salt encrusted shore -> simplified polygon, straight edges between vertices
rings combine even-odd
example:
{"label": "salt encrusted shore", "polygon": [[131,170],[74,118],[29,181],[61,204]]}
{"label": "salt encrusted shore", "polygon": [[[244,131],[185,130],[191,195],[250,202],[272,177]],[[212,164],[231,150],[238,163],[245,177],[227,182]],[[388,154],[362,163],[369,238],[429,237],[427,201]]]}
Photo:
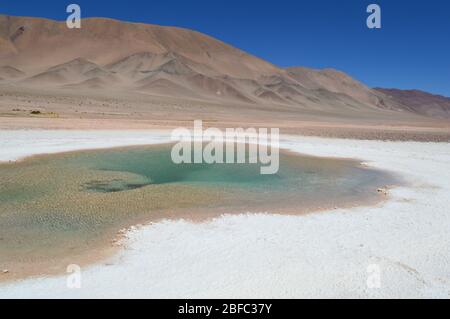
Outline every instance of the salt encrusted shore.
{"label": "salt encrusted shore", "polygon": [[170,142],[170,133],[167,131],[145,131],[137,130],[123,131],[81,130],[79,131],[73,130],[0,130],[0,162],[16,161],[32,155],[45,154],[50,154],[80,150],[88,150],[104,148],[165,143]]}
{"label": "salt encrusted shore", "polygon": [[[196,224],[181,220],[156,223],[128,231],[123,242],[124,248],[118,255],[109,260],[82,270],[82,289],[67,289],[66,276],[32,279],[9,284],[0,285],[0,298],[91,298],[114,297],[197,298],[305,298],[316,297],[335,298],[339,297],[374,298],[384,297],[403,298],[450,297],[450,143],[391,142],[333,139],[293,136],[283,136],[281,146],[303,154],[360,159],[370,166],[390,171],[404,178],[409,186],[391,190],[389,202],[373,207],[362,207],[301,216],[284,216],[263,214],[228,215],[204,223]],[[36,154],[109,147],[162,143],[170,140],[167,132],[132,131],[0,131],[0,161],[10,161]],[[366,285],[373,265],[380,270],[380,289],[371,289]]]}

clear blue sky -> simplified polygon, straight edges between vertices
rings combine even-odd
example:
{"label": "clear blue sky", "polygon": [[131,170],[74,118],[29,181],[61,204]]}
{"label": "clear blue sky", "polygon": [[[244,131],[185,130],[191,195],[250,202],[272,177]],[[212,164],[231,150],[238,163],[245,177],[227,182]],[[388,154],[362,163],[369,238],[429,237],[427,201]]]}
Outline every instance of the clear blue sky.
{"label": "clear blue sky", "polygon": [[[308,1],[296,0],[259,1],[253,0],[137,0],[117,1],[95,0],[23,0],[19,1],[1,1],[0,14],[46,17],[61,20],[66,19],[65,7],[72,2],[82,6],[82,17],[107,17],[130,21],[185,27],[208,34],[280,66],[305,66],[317,68],[330,67],[342,70],[371,86],[406,88],[416,88],[450,96],[450,1],[446,0],[312,0]],[[366,6],[371,3],[378,3],[382,9],[382,30],[369,30],[366,26]]]}

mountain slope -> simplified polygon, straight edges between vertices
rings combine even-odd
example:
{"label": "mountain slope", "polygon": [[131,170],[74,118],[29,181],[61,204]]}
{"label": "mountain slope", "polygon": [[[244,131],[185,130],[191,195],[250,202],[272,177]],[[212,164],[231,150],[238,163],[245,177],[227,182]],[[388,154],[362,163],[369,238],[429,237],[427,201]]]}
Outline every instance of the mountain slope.
{"label": "mountain slope", "polygon": [[430,116],[445,116],[446,112],[438,111],[434,101],[429,111],[425,106],[417,105],[417,99],[408,100],[381,90],[373,90],[342,72],[331,69],[317,70],[300,67],[283,69],[204,34],[186,29],[136,23],[128,23],[110,19],[92,18],[82,20],[82,29],[68,29],[64,23],[46,19],[0,16],[0,77],[3,83],[9,83],[18,86],[35,86],[55,89],[88,90],[108,90],[109,95],[119,91],[136,92],[143,94],[212,101],[221,103],[252,104],[252,107],[267,106],[275,110],[289,109],[300,112],[318,112],[327,116],[352,117],[355,113],[378,114],[388,114],[406,112]]}
{"label": "mountain slope", "polygon": [[200,64],[208,66],[221,74],[225,74],[236,77],[251,76],[256,76],[262,73],[273,73],[279,70],[273,65],[206,35],[186,29],[134,23],[127,23],[109,19],[97,18],[83,19],[81,29],[68,29],[65,23],[46,19],[19,17],[0,16],[1,31],[0,36],[0,58],[9,65],[15,66],[19,65],[26,69],[43,70],[55,65],[82,57],[98,64],[105,65],[141,52],[150,52],[156,54],[172,52],[182,55]]}
{"label": "mountain slope", "polygon": [[[80,82],[93,83],[99,81],[104,81],[109,80],[110,82],[114,80],[114,76],[112,74],[96,64],[89,61],[83,58],[78,58],[71,61],[51,67],[46,70],[45,71],[30,77],[23,80],[22,83],[30,85],[47,86],[56,86],[72,84]],[[95,87],[99,89],[99,86]]]}
{"label": "mountain slope", "polygon": [[0,76],[5,78],[14,79],[19,78],[25,76],[25,73],[18,69],[13,67],[4,65],[0,67]]}
{"label": "mountain slope", "polygon": [[292,67],[287,69],[289,75],[304,87],[310,90],[321,91],[327,91],[333,93],[346,95],[355,100],[368,105],[380,108],[388,108],[397,109],[401,106],[392,104],[386,105],[385,100],[389,99],[381,93],[374,91],[368,87],[344,73],[333,69],[314,70],[302,67]]}
{"label": "mountain slope", "polygon": [[381,92],[399,103],[404,105],[416,113],[428,116],[446,118],[450,118],[450,98],[439,95],[434,95],[423,91],[417,90],[403,90],[395,89],[375,88],[374,90]]}

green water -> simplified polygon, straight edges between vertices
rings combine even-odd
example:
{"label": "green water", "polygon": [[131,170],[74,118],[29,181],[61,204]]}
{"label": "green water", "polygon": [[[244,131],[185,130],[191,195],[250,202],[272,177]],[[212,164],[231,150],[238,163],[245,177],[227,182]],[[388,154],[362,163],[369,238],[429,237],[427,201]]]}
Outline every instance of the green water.
{"label": "green water", "polygon": [[99,244],[106,244],[122,228],[138,223],[166,218],[195,217],[197,212],[211,214],[253,212],[301,212],[313,209],[343,206],[350,202],[361,203],[376,197],[376,189],[386,184],[389,178],[386,174],[362,168],[352,161],[312,158],[281,152],[279,173],[275,175],[261,175],[259,164],[190,164],[174,165],[170,157],[170,145],[68,153],[60,155],[39,156],[19,163],[0,165],[0,268],[4,264],[22,263],[27,265],[52,259],[56,264],[61,256],[73,255],[74,257]]}

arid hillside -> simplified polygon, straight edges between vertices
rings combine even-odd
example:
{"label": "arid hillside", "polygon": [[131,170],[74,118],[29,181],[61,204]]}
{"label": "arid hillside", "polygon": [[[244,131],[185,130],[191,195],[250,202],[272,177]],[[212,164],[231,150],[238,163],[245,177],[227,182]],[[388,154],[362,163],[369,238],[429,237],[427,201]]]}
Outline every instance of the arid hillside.
{"label": "arid hillside", "polygon": [[217,122],[234,120],[263,123],[275,121],[294,128],[300,123],[335,123],[346,125],[387,125],[391,127],[408,126],[447,126],[449,113],[445,103],[435,101],[428,103],[423,95],[419,99],[417,93],[404,92],[401,97],[393,92],[373,89],[344,73],[333,69],[316,70],[302,67],[281,68],[204,34],[186,29],[125,22],[100,18],[83,19],[81,29],[69,29],[64,22],[35,18],[0,16],[0,117],[7,118],[33,117],[92,119],[124,119],[160,121],[202,118]]}
{"label": "arid hillside", "polygon": [[445,96],[430,94],[430,93],[418,90],[407,90],[391,89],[375,88],[375,90],[384,94],[388,96],[399,103],[404,105],[409,108],[414,112],[428,116],[446,118],[450,118],[450,98]]}

